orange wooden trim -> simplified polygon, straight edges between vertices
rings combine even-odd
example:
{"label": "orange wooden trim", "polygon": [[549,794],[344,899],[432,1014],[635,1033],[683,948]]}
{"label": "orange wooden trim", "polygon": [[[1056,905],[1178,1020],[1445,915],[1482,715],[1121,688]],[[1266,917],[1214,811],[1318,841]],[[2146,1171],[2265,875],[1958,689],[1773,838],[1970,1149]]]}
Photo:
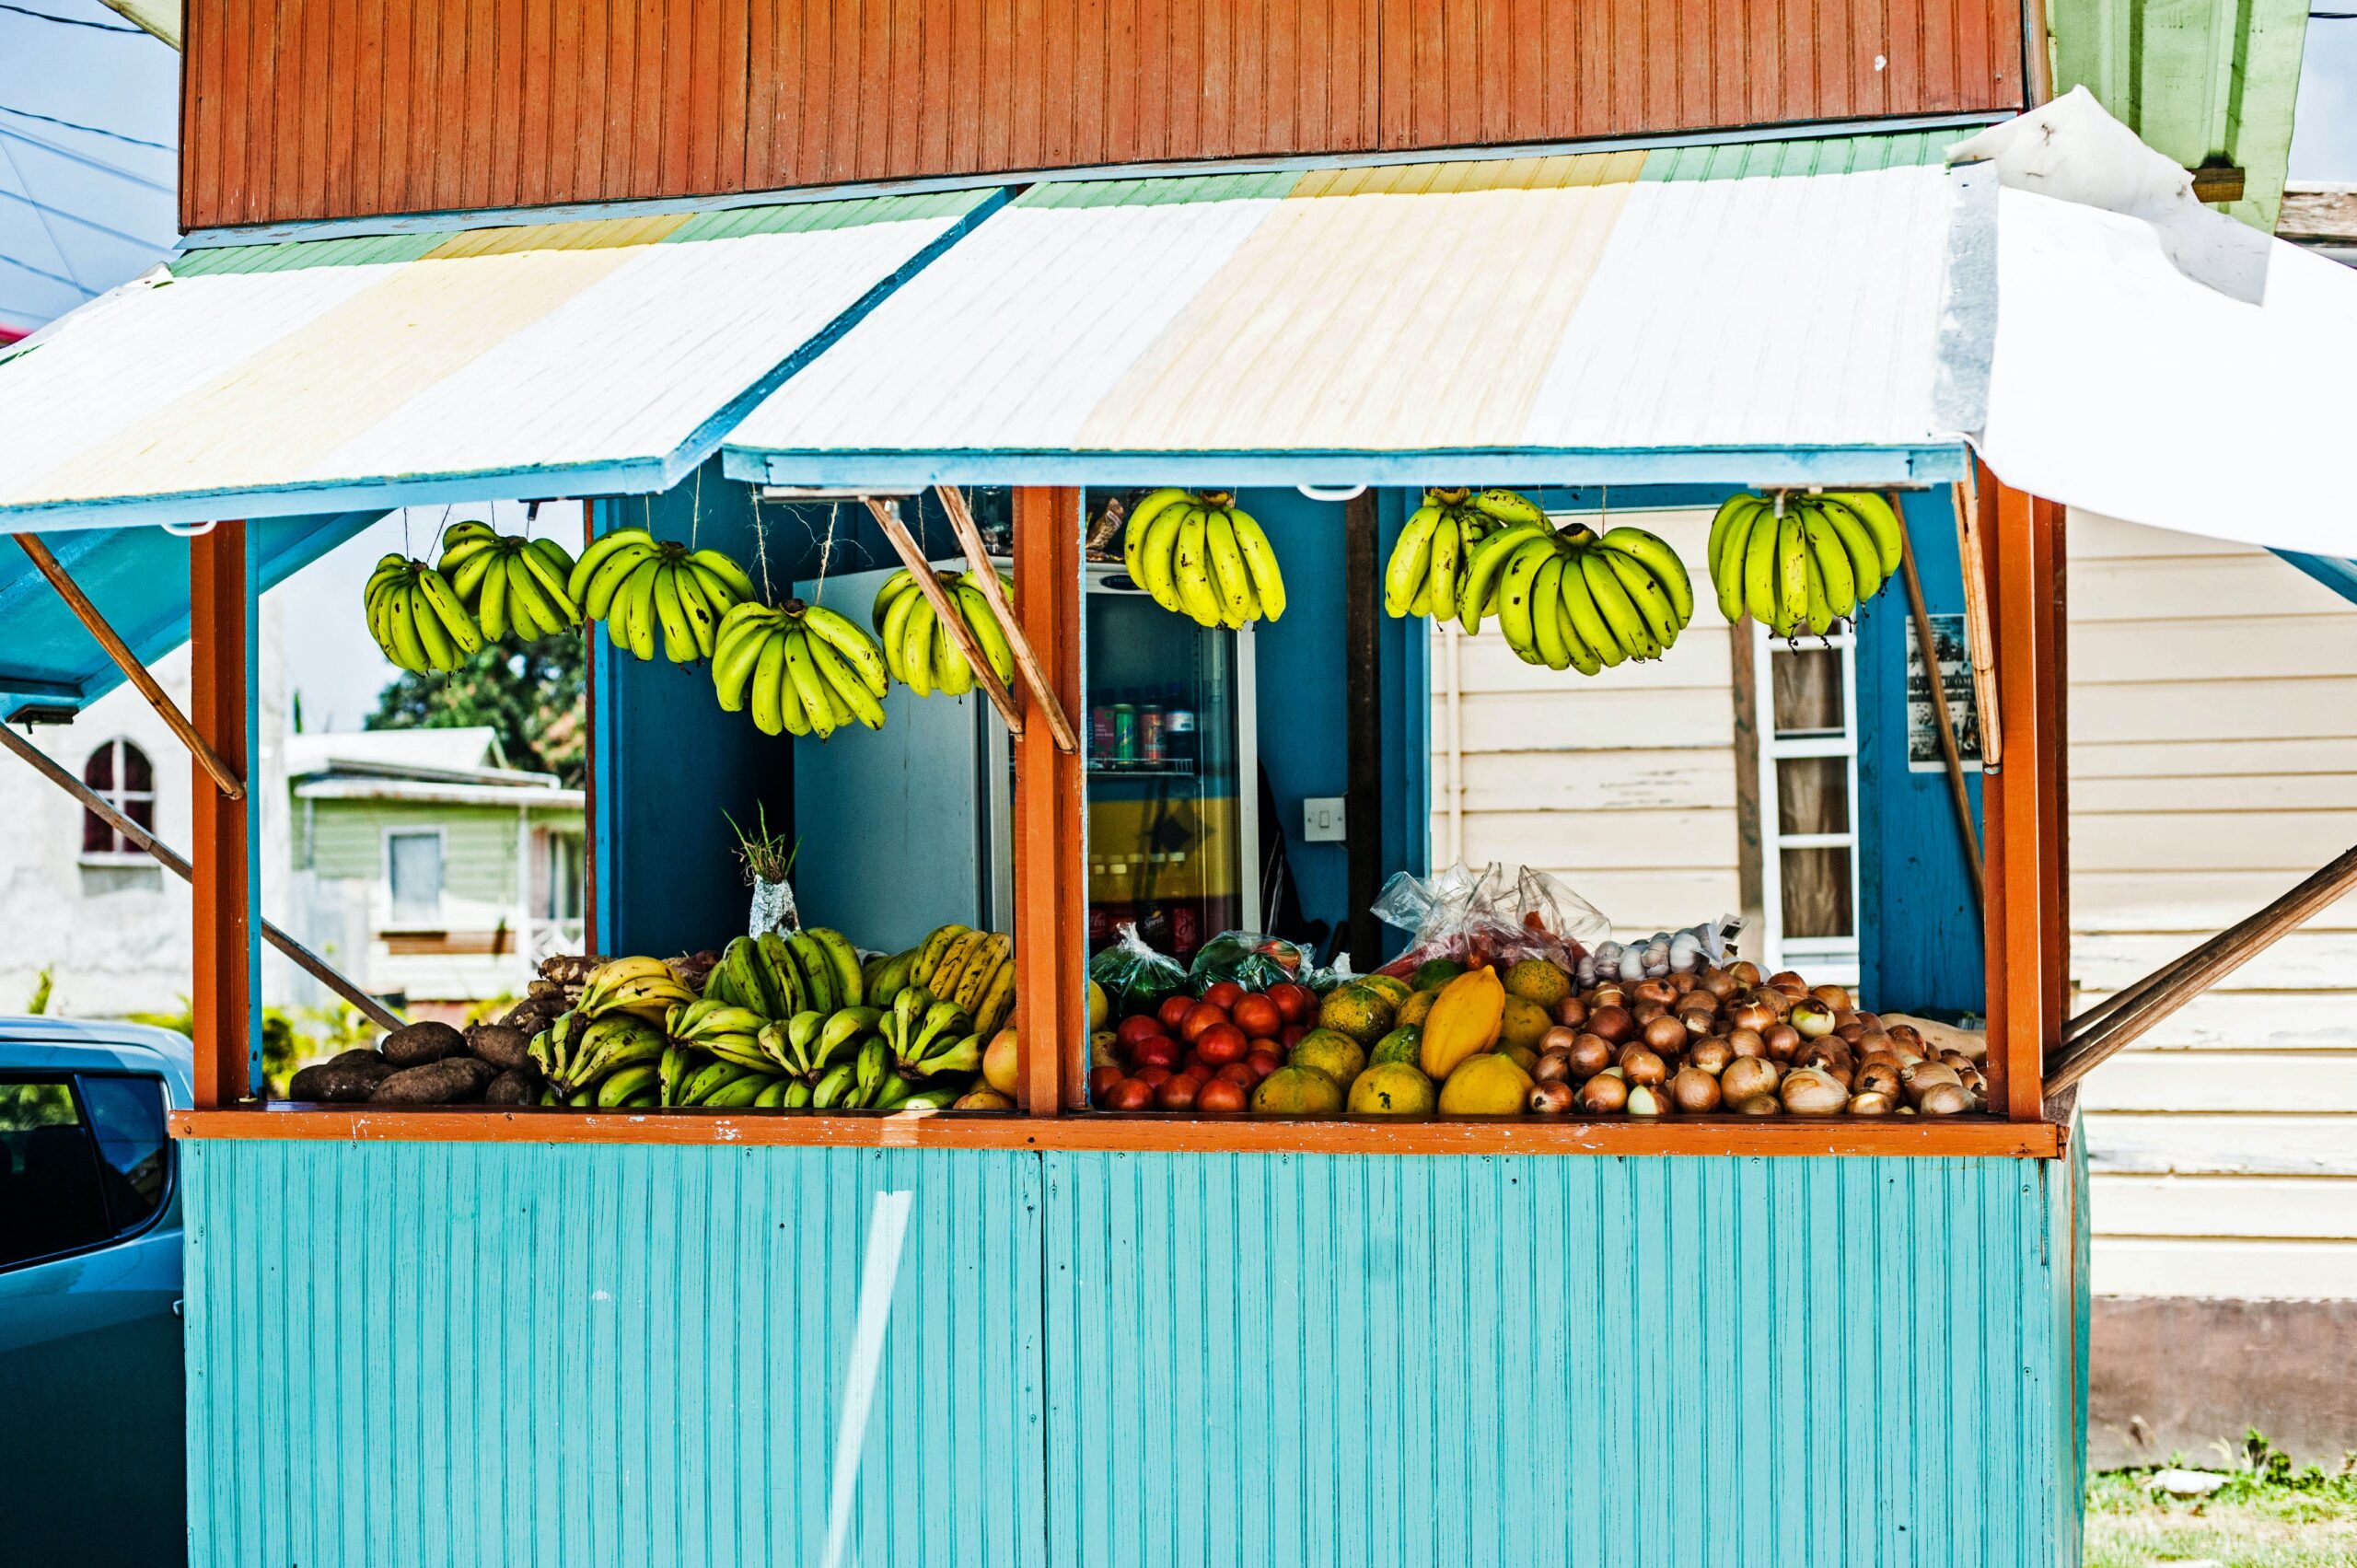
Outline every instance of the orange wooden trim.
{"label": "orange wooden trim", "polygon": [[1047,1118],[982,1113],[910,1112],[861,1116],[736,1111],[594,1112],[563,1108],[452,1107],[438,1109],[279,1105],[240,1109],[172,1112],[171,1132],[181,1139],[227,1139],[837,1147],[1343,1155],[1510,1155],[1810,1156],[1850,1156],[2052,1158],[2066,1149],[2065,1126],[2053,1121],[2009,1121],[1989,1116],[1808,1120],[1702,1118],[1652,1122],[1539,1120],[1301,1120],[1237,1117],[1120,1116],[1096,1112]]}
{"label": "orange wooden trim", "polygon": [[[228,797],[201,762],[192,762],[192,901],[195,1096],[200,1107],[233,1106],[253,1095],[252,1063],[257,1045],[250,798]],[[237,778],[248,775],[249,560],[244,522],[226,521],[191,541],[192,722]]]}
{"label": "orange wooden trim", "polygon": [[[1082,754],[1062,749],[1049,725],[1026,726],[1015,738],[1015,891],[1018,1033],[1023,1063],[1023,1103],[1037,1117],[1085,1104],[1086,1029],[1083,971],[1086,954],[1086,888],[1083,855],[1085,794]],[[1067,714],[1081,711],[1082,496],[1077,489],[1023,487],[1014,493],[1015,575],[1023,587],[1015,608],[1016,621]]]}
{"label": "orange wooden trim", "polygon": [[2041,681],[2038,695],[2040,763],[2042,769],[2040,885],[2043,947],[2041,1041],[2059,1045],[2069,1012],[2069,807],[2067,728],[2068,698],[2065,507],[2055,502],[2033,499],[2033,528],[2038,548],[2035,583]]}
{"label": "orange wooden trim", "polygon": [[2052,726],[2042,711],[2050,707],[2052,617],[2047,584],[2040,577],[2039,524],[2032,497],[2003,486],[1984,471],[1982,493],[1993,503],[1994,604],[2000,713],[2013,742],[1995,778],[1994,814],[2002,822],[2003,898],[1988,935],[1993,983],[1991,1005],[1991,1056],[2003,1052],[2003,1094],[1991,1099],[2014,1121],[2034,1120],[2042,1114],[2042,1070],[2047,1049],[2059,1037],[2060,1018],[2049,1007],[2050,861],[2057,834],[2050,796],[2057,760],[2051,752]]}
{"label": "orange wooden trim", "polygon": [[[2002,1036],[2010,993],[2004,940],[2013,878],[2009,872],[2013,853],[2003,787],[2003,770],[1988,746],[1992,735],[2003,731],[2003,714],[1999,712],[1996,658],[2000,609],[1992,590],[1980,594],[1980,615],[1968,622],[1968,639],[1976,643],[1975,665],[1983,738],[1982,841],[1983,864],[1984,1009],[1993,1039],[1983,1063],[1989,1105],[2001,1109],[2011,1106],[2007,1052],[1995,1043]],[[1968,507],[1972,522],[1959,525],[1968,602],[1977,570],[1985,590],[1995,582],[1996,570],[1993,479],[1983,484],[1958,486],[1960,520]],[[1988,679],[1980,682],[1979,647],[1987,649]]]}

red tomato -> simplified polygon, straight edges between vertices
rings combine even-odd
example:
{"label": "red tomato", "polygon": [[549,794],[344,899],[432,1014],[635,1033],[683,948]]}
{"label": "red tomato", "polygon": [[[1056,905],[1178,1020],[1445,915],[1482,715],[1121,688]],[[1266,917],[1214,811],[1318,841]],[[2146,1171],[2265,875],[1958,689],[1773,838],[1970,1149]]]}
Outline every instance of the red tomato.
{"label": "red tomato", "polygon": [[1273,1052],[1260,1051],[1252,1052],[1246,1057],[1246,1063],[1256,1074],[1256,1080],[1264,1079],[1283,1065],[1281,1058]]}
{"label": "red tomato", "polygon": [[1144,1082],[1151,1087],[1157,1089],[1175,1075],[1168,1068],[1161,1066],[1148,1066],[1140,1070],[1135,1075],[1135,1081]]}
{"label": "red tomato", "polygon": [[1232,1012],[1236,1025],[1250,1037],[1272,1036],[1283,1026],[1284,1017],[1277,1004],[1267,995],[1246,995],[1234,1005]]}
{"label": "red tomato", "polygon": [[1225,981],[1213,984],[1203,993],[1202,1000],[1223,1009],[1232,1009],[1246,994],[1243,987],[1234,982]]}
{"label": "red tomato", "polygon": [[1195,1096],[1192,1109],[1201,1113],[1234,1113],[1245,1110],[1248,1101],[1248,1090],[1232,1079],[1222,1076],[1203,1086]]}
{"label": "red tomato", "polygon": [[1232,1023],[1223,1023],[1206,1029],[1195,1043],[1195,1051],[1202,1060],[1216,1067],[1243,1060],[1248,1050],[1248,1039],[1243,1029]]}
{"label": "red tomato", "polygon": [[1197,1042],[1206,1030],[1230,1022],[1229,1016],[1225,1008],[1207,1001],[1198,1003],[1190,1008],[1178,1027],[1179,1036],[1190,1044]]}
{"label": "red tomato", "polygon": [[1135,1047],[1132,1052],[1132,1065],[1139,1068],[1158,1067],[1167,1070],[1175,1067],[1181,1053],[1178,1042],[1166,1036],[1156,1036],[1148,1039]]}
{"label": "red tomato", "polygon": [[1167,1031],[1159,1020],[1152,1016],[1139,1015],[1124,1019],[1116,1031],[1118,1043],[1126,1050],[1132,1050],[1145,1040],[1166,1036]]}
{"label": "red tomato", "polygon": [[1128,1077],[1113,1086],[1106,1098],[1106,1109],[1125,1111],[1144,1109],[1150,1105],[1154,1093],[1154,1086],[1139,1079]]}
{"label": "red tomato", "polygon": [[1119,1066],[1106,1063],[1092,1069],[1089,1080],[1092,1102],[1101,1106],[1106,1105],[1110,1090],[1126,1076]]}
{"label": "red tomato", "polygon": [[1258,1052],[1262,1052],[1282,1058],[1290,1053],[1277,1040],[1263,1037],[1251,1040],[1248,1043],[1246,1056]]}
{"label": "red tomato", "polygon": [[1215,1075],[1216,1080],[1231,1083],[1248,1092],[1259,1081],[1259,1075],[1248,1062],[1238,1062],[1222,1067]]}
{"label": "red tomato", "polygon": [[1181,1073],[1169,1078],[1156,1089],[1155,1103],[1158,1109],[1172,1111],[1187,1110],[1194,1108],[1197,1102],[1199,1086],[1197,1080]]}
{"label": "red tomato", "polygon": [[1311,1031],[1312,1026],[1295,1023],[1286,1025],[1277,1036],[1278,1040],[1287,1051]]}
{"label": "red tomato", "polygon": [[1162,1001],[1155,1016],[1166,1029],[1177,1030],[1190,1008],[1195,1005],[1195,999],[1180,994],[1175,994]]}
{"label": "red tomato", "polygon": [[1266,993],[1268,999],[1275,1005],[1285,1022],[1293,1024],[1304,1023],[1310,1018],[1316,1010],[1317,1001],[1315,994],[1306,987],[1294,982],[1281,982],[1269,988]]}

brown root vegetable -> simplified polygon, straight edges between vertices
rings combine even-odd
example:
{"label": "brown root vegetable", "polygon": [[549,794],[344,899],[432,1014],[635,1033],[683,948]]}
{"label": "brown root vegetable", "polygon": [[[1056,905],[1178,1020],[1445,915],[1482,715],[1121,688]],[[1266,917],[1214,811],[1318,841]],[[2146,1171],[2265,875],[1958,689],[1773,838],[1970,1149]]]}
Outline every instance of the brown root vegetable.
{"label": "brown root vegetable", "polygon": [[1540,1055],[1531,1071],[1532,1079],[1540,1084],[1567,1082],[1573,1076],[1569,1052],[1565,1050],[1550,1050]]}
{"label": "brown root vegetable", "polygon": [[494,1024],[476,1026],[466,1032],[466,1042],[471,1054],[505,1071],[523,1070],[530,1066],[529,1036],[515,1028]]}
{"label": "brown root vegetable", "polygon": [[1584,1112],[1596,1115],[1620,1113],[1626,1109],[1630,1086],[1620,1077],[1607,1074],[1599,1074],[1586,1081],[1579,1091],[1579,1106]]}
{"label": "brown root vegetable", "polygon": [[1578,1093],[1566,1083],[1559,1080],[1543,1080],[1534,1084],[1527,1098],[1527,1109],[1530,1113],[1550,1116],[1569,1114],[1577,1105]]}
{"label": "brown root vegetable", "polygon": [[1766,1057],[1767,1050],[1763,1035],[1756,1029],[1739,1027],[1729,1029],[1725,1037],[1733,1056],[1756,1058]]}
{"label": "brown root vegetable", "polygon": [[1757,965],[1748,960],[1739,960],[1731,966],[1729,971],[1738,987],[1746,989],[1757,988],[1761,982],[1761,972]]}
{"label": "brown root vegetable", "polygon": [[1782,1113],[1782,1104],[1773,1094],[1760,1094],[1731,1104],[1730,1109],[1737,1114],[1760,1117],[1773,1117]]}
{"label": "brown root vegetable", "polygon": [[1785,970],[1771,974],[1766,981],[1767,985],[1788,993],[1795,997],[1805,996],[1809,993],[1805,981],[1796,971]]}
{"label": "brown root vegetable", "polygon": [[1684,1067],[1716,1076],[1736,1058],[1729,1041],[1722,1037],[1707,1036],[1693,1042],[1687,1051]]}
{"label": "brown root vegetable", "polygon": [[505,1105],[529,1105],[537,1102],[540,1091],[537,1079],[517,1071],[510,1070],[498,1074],[483,1090],[484,1103]]}
{"label": "brown root vegetable", "polygon": [[1632,1117],[1655,1118],[1668,1114],[1671,1109],[1666,1093],[1657,1086],[1637,1084],[1631,1086],[1627,1094],[1626,1113]]}
{"label": "brown root vegetable", "polygon": [[1556,1005],[1553,1014],[1556,1024],[1565,1028],[1577,1029],[1585,1024],[1589,1012],[1588,1004],[1578,996],[1567,996]]}
{"label": "brown root vegetable", "polygon": [[1582,1079],[1592,1077],[1610,1065],[1616,1049],[1611,1042],[1594,1033],[1583,1033],[1577,1037],[1568,1054],[1573,1076]]}
{"label": "brown root vegetable", "polygon": [[1971,1098],[1960,1085],[1950,1083],[1935,1083],[1929,1086],[1917,1099],[1916,1109],[1922,1115],[1950,1115],[1961,1113],[1971,1109]]}
{"label": "brown root vegetable", "polygon": [[308,1066],[296,1073],[288,1083],[287,1097],[292,1101],[312,1103],[353,1103],[369,1100],[377,1085],[398,1070],[373,1051],[356,1050],[343,1052],[328,1062]]}
{"label": "brown root vegetable", "polygon": [[1631,1086],[1656,1086],[1666,1082],[1667,1075],[1666,1063],[1661,1054],[1642,1044],[1633,1044],[1622,1050],[1618,1063],[1622,1076]]}
{"label": "brown root vegetable", "polygon": [[1568,1051],[1578,1038],[1579,1031],[1562,1026],[1556,1026],[1548,1029],[1539,1039],[1537,1048],[1541,1055],[1554,1051]]}
{"label": "brown root vegetable", "polygon": [[1853,1094],[1873,1093],[1894,1098],[1900,1093],[1902,1086],[1899,1070],[1895,1064],[1880,1061],[1863,1063],[1857,1070],[1852,1082]]}
{"label": "brown root vegetable", "polygon": [[1586,1000],[1591,1012],[1602,1007],[1612,1006],[1626,1008],[1629,1005],[1630,999],[1626,991],[1616,982],[1600,985],[1588,994]]}
{"label": "brown root vegetable", "polygon": [[1613,1005],[1597,1005],[1591,1013],[1587,1021],[1587,1031],[1616,1046],[1633,1039],[1639,1029],[1639,1021],[1626,1008]]}
{"label": "brown root vegetable", "polygon": [[539,971],[543,979],[562,984],[580,984],[607,961],[601,955],[556,955],[541,961]]}
{"label": "brown root vegetable", "polygon": [[391,1074],[378,1084],[369,1098],[376,1103],[406,1104],[459,1103],[478,1099],[499,1072],[489,1063],[469,1056],[452,1056]]}
{"label": "brown root vegetable", "polygon": [[1948,1086],[1961,1088],[1961,1080],[1954,1069],[1936,1062],[1923,1060],[1904,1068],[1900,1074],[1902,1086],[1908,1099],[1920,1107],[1926,1093],[1933,1086]]}
{"label": "brown root vegetable", "polygon": [[410,1025],[387,1034],[379,1044],[383,1057],[397,1068],[414,1068],[466,1052],[466,1038],[456,1028],[445,1023],[428,1021]]}
{"label": "brown root vegetable", "polygon": [[1720,1076],[1723,1098],[1730,1104],[1765,1095],[1771,1096],[1776,1092],[1781,1074],[1777,1066],[1765,1057],[1739,1056],[1729,1063]]}
{"label": "brown root vegetable", "polygon": [[1762,1033],[1769,1055],[1781,1062],[1788,1062],[1798,1052],[1803,1038],[1790,1024],[1777,1023]]}
{"label": "brown root vegetable", "polygon": [[1891,1114],[1896,1100],[1892,1095],[1879,1091],[1868,1090],[1852,1094],[1847,1108],[1849,1114],[1863,1116],[1876,1116]]}
{"label": "brown root vegetable", "polygon": [[1795,1003],[1787,1016],[1787,1024],[1806,1040],[1817,1040],[1831,1034],[1837,1026],[1831,1011],[1815,1001],[1803,1000]]}
{"label": "brown root vegetable", "polygon": [[1755,998],[1747,998],[1735,1004],[1726,1011],[1725,1017],[1734,1029],[1761,1033],[1774,1026],[1778,1020],[1773,1009]]}
{"label": "brown root vegetable", "polygon": [[1848,1012],[1854,1009],[1854,1002],[1851,994],[1845,988],[1831,984],[1821,984],[1809,989],[1809,995],[1832,1012]]}
{"label": "brown root vegetable", "polygon": [[1723,969],[1714,969],[1704,970],[1700,979],[1700,988],[1710,994],[1718,1002],[1724,1003],[1731,999],[1742,986],[1733,974]]}
{"label": "brown root vegetable", "polygon": [[1837,1114],[1845,1108],[1851,1097],[1849,1091],[1831,1076],[1818,1069],[1799,1068],[1787,1074],[1780,1085],[1780,1097],[1786,1111],[1796,1116],[1828,1116]]}
{"label": "brown root vegetable", "polygon": [[1678,1110],[1689,1114],[1707,1114],[1719,1109],[1723,1098],[1719,1078],[1697,1067],[1689,1065],[1680,1069],[1668,1082],[1669,1097]]}
{"label": "brown root vegetable", "polygon": [[1643,1043],[1656,1052],[1666,1056],[1682,1051],[1689,1038],[1689,1031],[1684,1023],[1678,1018],[1665,1015],[1647,1022],[1642,1035]]}
{"label": "brown root vegetable", "polygon": [[1681,998],[1696,990],[1699,981],[1697,976],[1690,971],[1683,970],[1674,970],[1666,978],[1674,992]]}
{"label": "brown root vegetable", "polygon": [[1631,993],[1638,1002],[1654,1002],[1666,1007],[1677,1000],[1678,992],[1664,979],[1648,979],[1636,983]]}
{"label": "brown root vegetable", "polygon": [[1640,1027],[1650,1024],[1655,1020],[1667,1016],[1668,1010],[1666,1005],[1648,1000],[1640,1000],[1633,1005],[1632,1015],[1635,1021]]}

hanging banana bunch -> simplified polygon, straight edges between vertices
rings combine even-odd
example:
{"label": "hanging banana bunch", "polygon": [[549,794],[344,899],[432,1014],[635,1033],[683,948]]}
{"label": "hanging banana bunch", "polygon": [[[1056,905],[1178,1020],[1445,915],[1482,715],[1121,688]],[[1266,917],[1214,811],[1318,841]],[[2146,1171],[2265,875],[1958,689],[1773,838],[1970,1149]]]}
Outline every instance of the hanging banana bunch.
{"label": "hanging banana bunch", "polygon": [[1287,604],[1284,586],[1274,552],[1258,520],[1235,506],[1232,493],[1163,487],[1142,498],[1130,515],[1123,541],[1127,573],[1166,610],[1188,615],[1202,626],[1238,629],[1252,620],[1279,621]]}
{"label": "hanging banana bunch", "polygon": [[566,586],[585,618],[605,621],[610,643],[643,660],[653,660],[659,642],[663,657],[679,665],[716,657],[720,623],[731,610],[758,597],[744,569],[723,551],[657,540],[643,527],[625,527],[598,538],[573,566]]}
{"label": "hanging banana bunch", "polygon": [[482,632],[448,580],[424,561],[393,553],[382,557],[364,587],[364,610],[370,633],[389,660],[401,668],[413,672],[454,670],[485,645]]}
{"label": "hanging banana bunch", "polygon": [[[890,674],[921,697],[937,692],[957,697],[970,692],[976,682],[971,666],[954,636],[940,625],[938,614],[910,570],[904,567],[881,585],[872,610],[872,622],[880,637]],[[939,573],[940,583],[1003,685],[1014,680],[1014,663],[1008,641],[985,593],[966,574]],[[1011,607],[1014,589],[1012,579],[1002,573],[999,581]]]}
{"label": "hanging banana bunch", "polygon": [[[1422,503],[1410,517],[1386,566],[1384,608],[1392,618],[1429,615],[1438,621],[1457,613],[1475,547],[1503,526],[1544,527],[1546,515],[1536,504],[1514,490],[1490,489],[1478,493],[1461,487],[1426,489]],[[1495,610],[1492,603],[1479,606],[1481,610]]]}
{"label": "hanging banana bunch", "polygon": [[555,540],[501,535],[482,521],[455,523],[445,534],[443,552],[437,569],[475,618],[483,642],[497,642],[513,632],[521,641],[567,632],[583,623],[578,602],[567,585],[575,563]]}
{"label": "hanging banana bunch", "polygon": [[873,731],[885,722],[881,700],[888,689],[888,665],[876,641],[845,617],[823,606],[793,599],[781,609],[749,599],[733,606],[722,619],[715,639],[712,668],[720,706],[734,713],[749,705],[754,723],[764,734],[816,735],[823,740],[837,729],[856,722]]}
{"label": "hanging banana bunch", "polygon": [[1713,521],[1705,550],[1721,610],[1731,622],[1748,613],[1780,637],[1790,639],[1804,631],[1821,636],[1877,594],[1899,567],[1902,552],[1901,522],[1887,497],[1872,492],[1833,492],[1813,494],[1781,491],[1774,497],[1740,494],[1722,505]]}

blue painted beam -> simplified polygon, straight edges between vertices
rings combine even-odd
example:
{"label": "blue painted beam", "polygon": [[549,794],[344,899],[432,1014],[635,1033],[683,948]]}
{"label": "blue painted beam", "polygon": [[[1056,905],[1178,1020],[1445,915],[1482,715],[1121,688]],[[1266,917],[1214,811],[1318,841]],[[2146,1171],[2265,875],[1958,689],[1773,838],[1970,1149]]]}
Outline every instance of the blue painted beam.
{"label": "blue painted beam", "polygon": [[2357,601],[2357,561],[2281,551],[2277,554],[2298,569],[2351,601]]}

